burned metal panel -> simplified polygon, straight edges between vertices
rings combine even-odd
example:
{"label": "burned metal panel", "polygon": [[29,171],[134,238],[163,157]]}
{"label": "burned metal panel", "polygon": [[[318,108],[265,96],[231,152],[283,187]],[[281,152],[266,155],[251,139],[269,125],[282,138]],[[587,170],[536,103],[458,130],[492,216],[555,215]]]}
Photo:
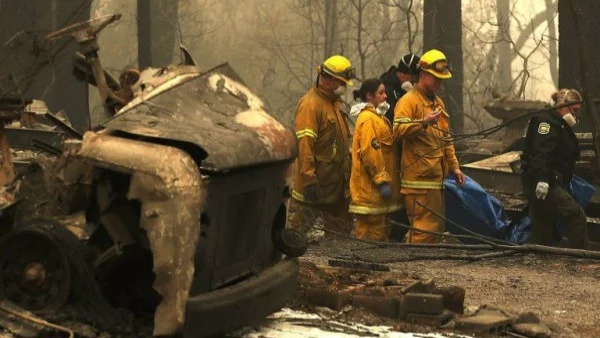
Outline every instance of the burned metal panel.
{"label": "burned metal panel", "polygon": [[515,151],[492,157],[479,161],[460,166],[465,173],[487,190],[496,191],[508,194],[521,194],[522,190],[521,179],[521,175],[515,172],[515,164],[519,161],[520,151]]}
{"label": "burned metal panel", "polygon": [[60,150],[63,146],[65,137],[63,133],[52,131],[35,129],[19,128],[6,128],[6,133],[10,146],[14,148],[21,148],[35,150],[40,150],[36,144],[37,141],[41,141],[41,143]]}
{"label": "burned metal panel", "polygon": [[192,289],[192,295],[212,291],[261,271],[279,259],[273,244],[272,231],[276,224],[278,209],[286,207],[282,194],[286,189],[286,162],[232,171],[225,174],[212,175],[205,181],[207,193],[210,197],[207,201],[204,211],[204,221],[196,258],[197,272]]}
{"label": "burned metal panel", "polygon": [[139,200],[141,204],[140,226],[146,231],[153,257],[153,264],[156,277],[153,287],[163,297],[155,312],[154,336],[172,335],[182,331],[185,315],[185,308],[194,275],[194,257],[200,233],[200,216],[204,205],[205,191],[199,171],[194,161],[187,153],[172,147],[88,132],[84,136],[83,144],[77,156],[98,167],[130,174],[131,178],[128,194],[129,199]]}
{"label": "burned metal panel", "polygon": [[513,151],[507,153],[487,158],[479,161],[466,164],[461,167],[467,168],[487,170],[499,172],[514,173],[513,164],[520,161],[521,151]]}
{"label": "burned metal panel", "polygon": [[[107,128],[131,134],[168,140],[172,140],[192,144],[204,150],[209,155],[202,162],[202,168],[212,170],[226,170],[236,167],[253,165],[291,159],[296,155],[296,140],[294,134],[282,124],[265,112],[263,102],[247,88],[223,73],[233,73],[232,69],[226,64],[209,72],[192,76],[185,82],[147,99],[140,99],[137,104],[127,106],[112,119],[103,124]],[[160,86],[168,86],[167,82]]]}

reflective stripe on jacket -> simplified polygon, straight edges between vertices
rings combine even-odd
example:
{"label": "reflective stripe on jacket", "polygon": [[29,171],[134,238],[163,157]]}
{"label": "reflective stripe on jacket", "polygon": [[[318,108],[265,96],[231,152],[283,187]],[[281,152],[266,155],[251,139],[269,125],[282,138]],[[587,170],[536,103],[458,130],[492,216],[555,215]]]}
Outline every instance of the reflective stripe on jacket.
{"label": "reflective stripe on jacket", "polygon": [[299,102],[295,116],[295,127],[298,140],[298,157],[296,161],[292,197],[300,201],[305,202],[303,195],[304,187],[313,183],[318,183],[319,189],[318,199],[312,203],[319,204],[326,204],[348,196],[348,184],[350,168],[349,150],[349,131],[348,126],[341,111],[341,103],[338,98],[329,95],[317,87],[312,87]]}
{"label": "reflective stripe on jacket", "polygon": [[[397,152],[397,148],[394,142],[392,127],[385,117],[376,113],[374,107],[370,105],[362,110],[357,118],[353,137],[352,150],[352,168],[350,182],[350,188],[352,200],[349,211],[353,213],[377,215],[390,213],[400,208],[400,191]],[[392,190],[392,196],[389,200],[385,200],[380,197],[378,185],[385,182],[390,183]]]}
{"label": "reflective stripe on jacket", "polygon": [[[459,168],[453,144],[449,137],[449,117],[445,110],[445,106],[439,97],[435,96],[433,101],[426,97],[416,86],[400,99],[395,107],[394,130],[395,137],[402,140],[403,149],[401,161],[401,185],[403,193],[410,193],[410,190],[435,189],[443,189],[443,181],[448,172]],[[422,122],[426,116],[440,108],[443,112],[436,125],[426,126]]]}

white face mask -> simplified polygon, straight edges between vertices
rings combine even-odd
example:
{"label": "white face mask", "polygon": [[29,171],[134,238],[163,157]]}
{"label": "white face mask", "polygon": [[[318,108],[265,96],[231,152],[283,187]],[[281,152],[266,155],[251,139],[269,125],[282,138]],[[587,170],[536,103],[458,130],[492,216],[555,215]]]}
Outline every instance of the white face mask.
{"label": "white face mask", "polygon": [[571,113],[567,113],[562,117],[570,128],[574,127],[578,122],[574,115]]}
{"label": "white face mask", "polygon": [[386,101],[381,102],[376,108],[377,113],[380,115],[385,115],[388,110],[389,110],[390,106]]}
{"label": "white face mask", "polygon": [[408,92],[408,91],[412,90],[413,86],[411,82],[410,81],[406,81],[402,83],[401,87],[404,91]]}
{"label": "white face mask", "polygon": [[346,91],[347,90],[347,86],[345,85],[341,85],[333,91],[334,94],[338,96],[342,96]]}

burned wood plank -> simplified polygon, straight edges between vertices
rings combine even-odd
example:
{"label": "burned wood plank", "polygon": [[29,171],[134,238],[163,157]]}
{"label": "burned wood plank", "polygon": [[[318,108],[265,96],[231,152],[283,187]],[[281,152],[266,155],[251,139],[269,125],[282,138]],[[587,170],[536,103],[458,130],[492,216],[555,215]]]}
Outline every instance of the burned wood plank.
{"label": "burned wood plank", "polygon": [[329,265],[333,267],[338,267],[352,269],[363,270],[382,271],[386,272],[390,270],[389,266],[381,264],[369,262],[356,261],[352,261],[336,259],[330,259],[328,262]]}

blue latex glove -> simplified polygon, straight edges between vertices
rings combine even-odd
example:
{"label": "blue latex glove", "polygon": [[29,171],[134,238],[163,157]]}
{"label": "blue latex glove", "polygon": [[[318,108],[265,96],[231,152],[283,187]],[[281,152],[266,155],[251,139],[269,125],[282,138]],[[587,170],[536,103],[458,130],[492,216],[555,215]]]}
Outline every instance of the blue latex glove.
{"label": "blue latex glove", "polygon": [[385,182],[383,183],[382,183],[378,186],[380,195],[383,199],[387,199],[391,198],[392,194],[391,187],[389,183]]}

